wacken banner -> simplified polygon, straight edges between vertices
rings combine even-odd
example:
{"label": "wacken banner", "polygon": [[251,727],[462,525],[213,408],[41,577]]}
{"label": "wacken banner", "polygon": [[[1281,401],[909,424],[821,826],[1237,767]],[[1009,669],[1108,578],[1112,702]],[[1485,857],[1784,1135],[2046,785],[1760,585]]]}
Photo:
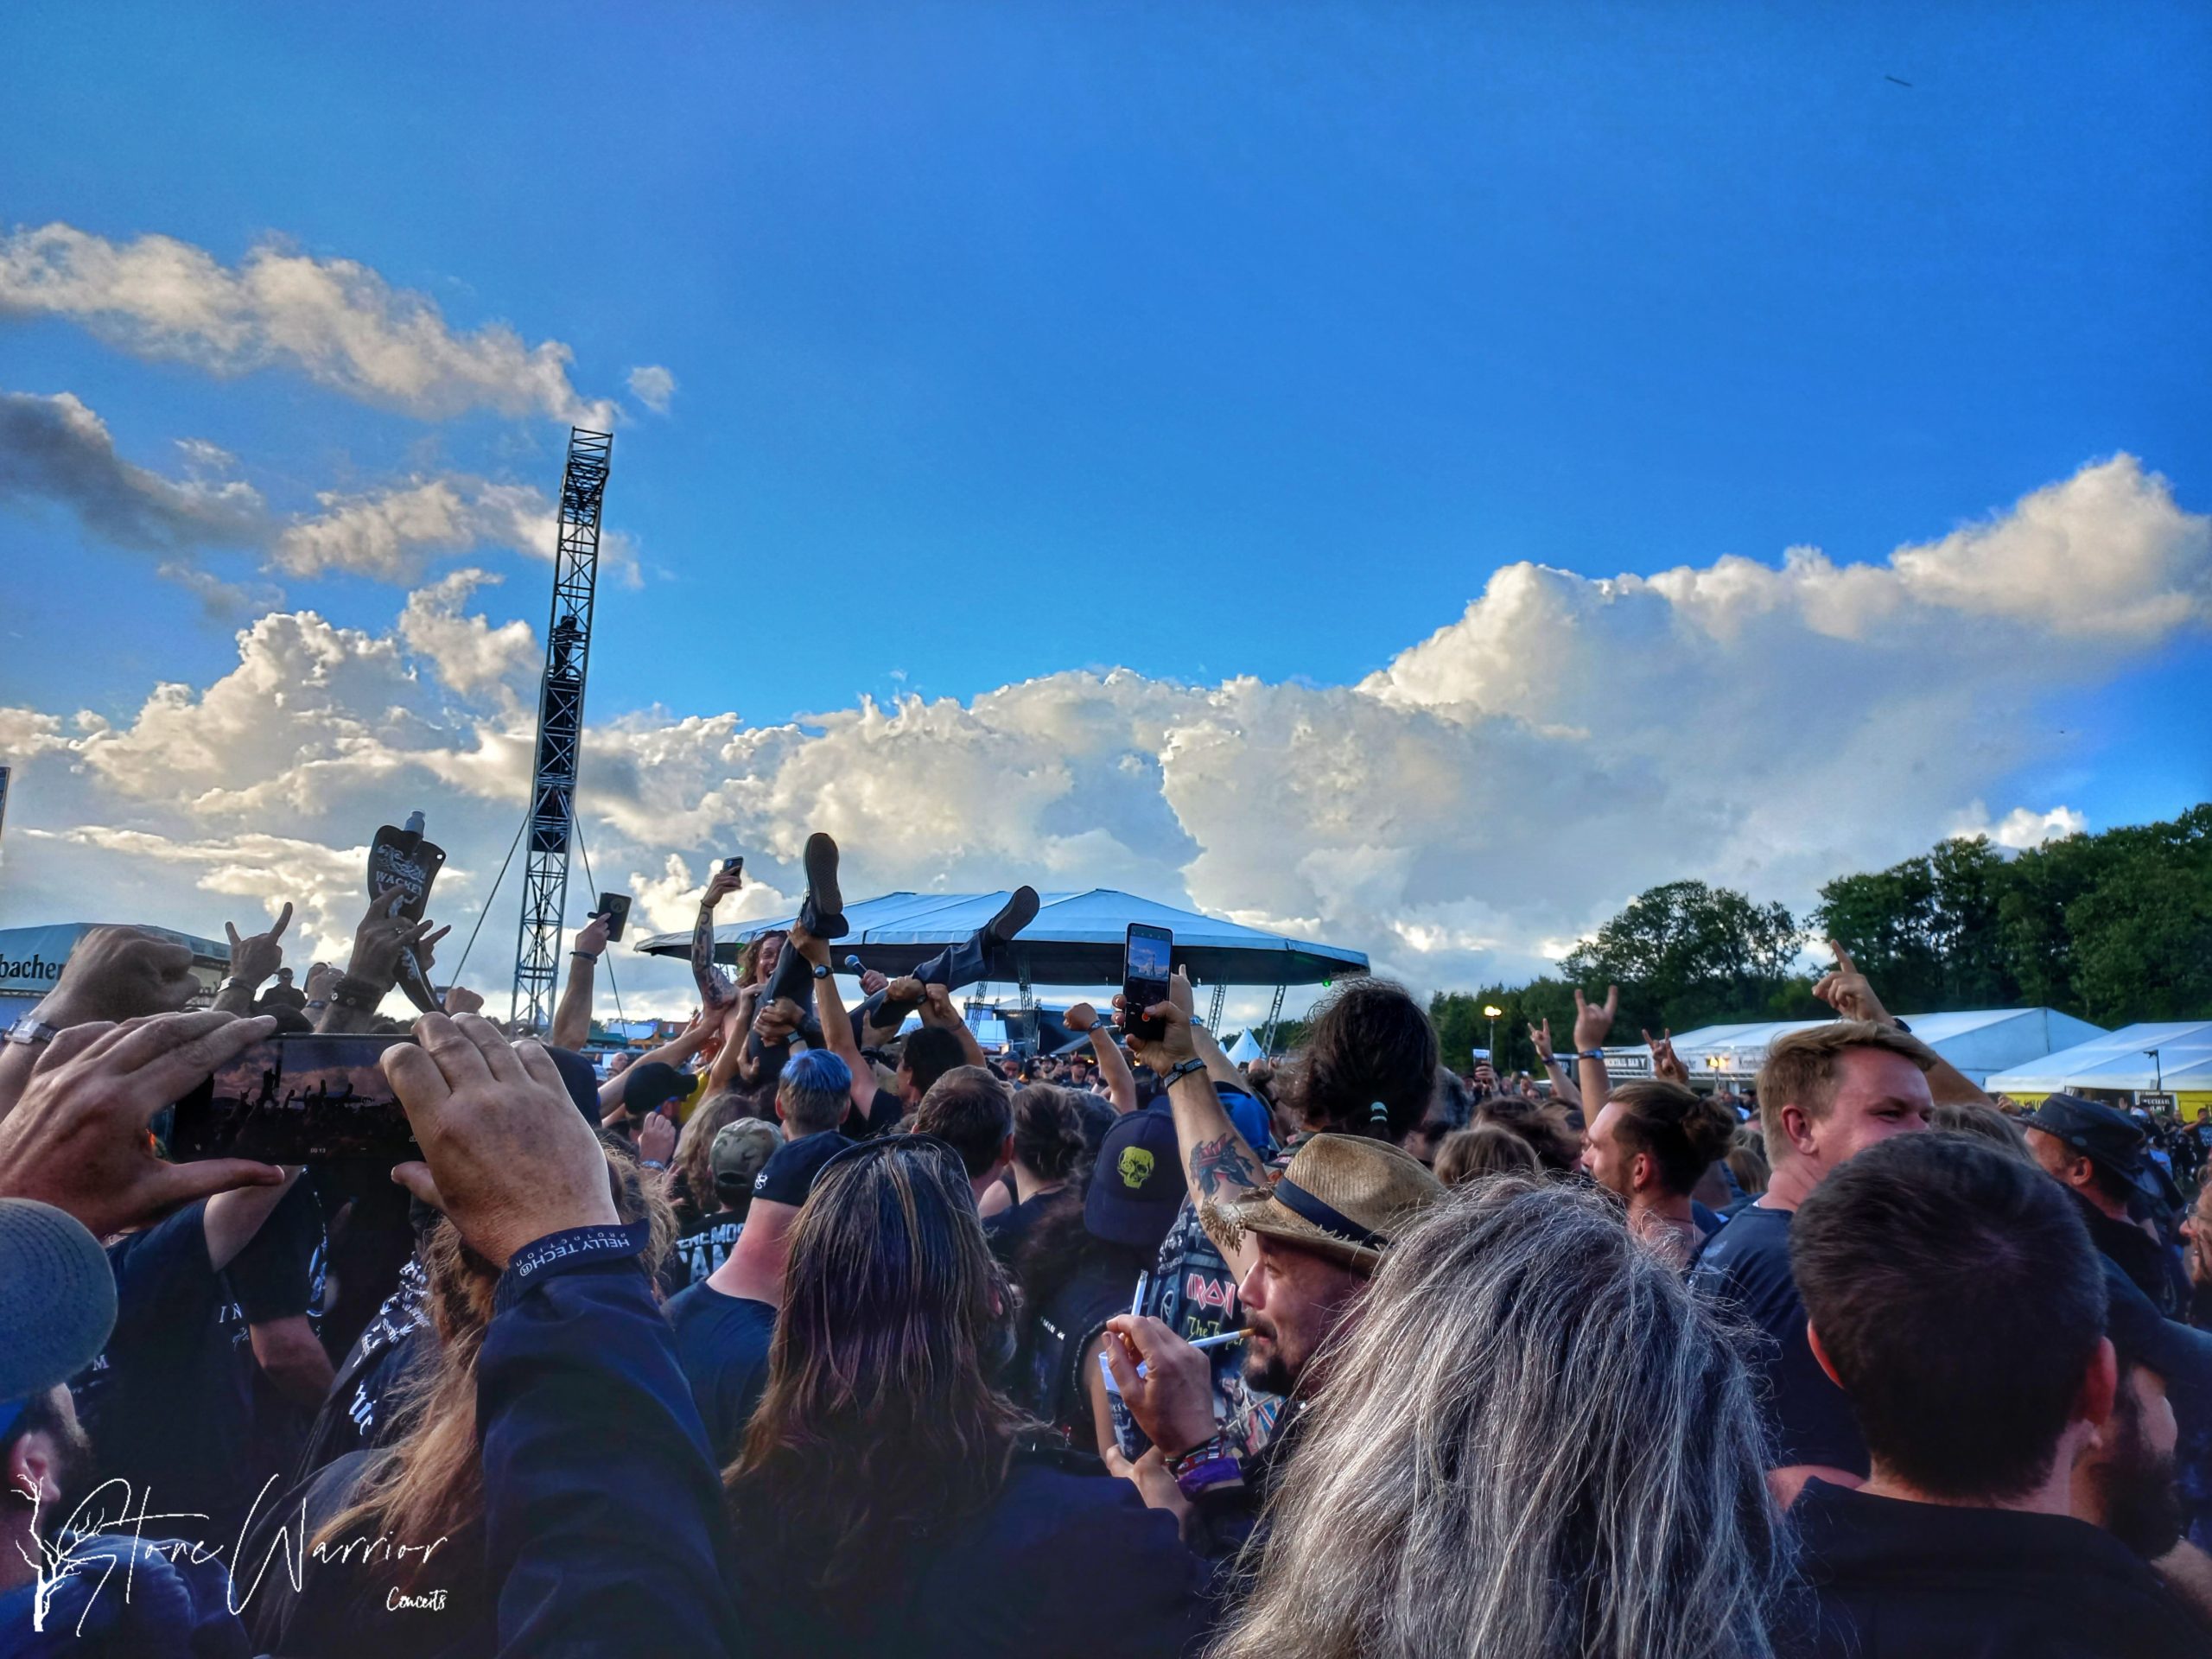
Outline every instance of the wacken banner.
{"label": "wacken banner", "polygon": [[[397,890],[404,893],[397,913],[416,922],[423,917],[431,887],[447,856],[444,850],[423,838],[424,816],[419,810],[410,814],[404,829],[385,824],[378,830],[370,849],[367,874],[367,891],[372,900]],[[439,1007],[438,999],[412,948],[402,952],[399,965],[399,987],[420,1011],[431,1012]]]}

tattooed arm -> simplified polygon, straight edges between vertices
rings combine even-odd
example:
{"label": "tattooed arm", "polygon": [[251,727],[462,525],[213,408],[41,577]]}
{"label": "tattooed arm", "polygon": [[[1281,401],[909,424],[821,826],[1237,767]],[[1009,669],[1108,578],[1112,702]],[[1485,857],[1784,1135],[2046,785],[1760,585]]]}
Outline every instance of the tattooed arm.
{"label": "tattooed arm", "polygon": [[[1219,1099],[1211,1076],[1201,1069],[1177,1077],[1169,1086],[1169,1100],[1191,1198],[1196,1205],[1232,1201],[1249,1189],[1265,1188],[1271,1181],[1266,1166],[1236,1130]],[[1131,1034],[1129,1046],[1137,1057],[1163,1077],[1196,1053],[1192,1030],[1192,995],[1187,979],[1179,972],[1171,976],[1169,1001],[1144,1011],[1162,1020],[1164,1035],[1150,1041]],[[1248,1240],[1233,1248],[1209,1226],[1208,1231],[1240,1280],[1252,1264],[1254,1252]]]}
{"label": "tattooed arm", "polygon": [[715,912],[721,899],[739,889],[742,878],[737,870],[719,867],[707,886],[695,924],[690,956],[691,966],[704,1010],[726,1009],[735,996],[734,982],[715,965]]}

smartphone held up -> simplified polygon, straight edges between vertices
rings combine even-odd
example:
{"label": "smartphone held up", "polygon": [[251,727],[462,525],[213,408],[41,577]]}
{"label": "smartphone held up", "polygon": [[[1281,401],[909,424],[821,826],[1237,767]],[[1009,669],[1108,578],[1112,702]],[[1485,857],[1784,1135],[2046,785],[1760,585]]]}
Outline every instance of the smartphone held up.
{"label": "smartphone held up", "polygon": [[175,1103],[168,1136],[168,1157],[179,1162],[233,1157],[286,1165],[353,1160],[392,1163],[419,1156],[405,1114],[382,1071],[379,1061],[385,1049],[412,1039],[397,1034],[314,1033],[276,1037],[243,1051],[191,1095]]}
{"label": "smartphone held up", "polygon": [[1122,993],[1124,1029],[1145,1040],[1155,1040],[1165,1035],[1164,1021],[1146,1016],[1144,1009],[1168,1000],[1173,946],[1173,932],[1165,927],[1133,923],[1127,929]]}

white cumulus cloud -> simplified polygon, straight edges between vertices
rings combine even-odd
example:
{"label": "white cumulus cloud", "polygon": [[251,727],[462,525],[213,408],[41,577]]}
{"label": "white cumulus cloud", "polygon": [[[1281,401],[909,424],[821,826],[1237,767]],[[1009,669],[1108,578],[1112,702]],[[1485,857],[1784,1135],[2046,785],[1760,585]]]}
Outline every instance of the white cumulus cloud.
{"label": "white cumulus cloud", "polygon": [[[2160,480],[2122,456],[2034,492],[1986,524],[1854,566],[1811,550],[1603,580],[1524,563],[1498,569],[1465,611],[1357,685],[1160,681],[1126,671],[1053,673],[959,701],[906,696],[758,727],[734,710],[633,712],[588,730],[580,810],[598,885],[635,892],[645,924],[679,928],[715,857],[741,851],[760,883],[732,913],[770,914],[801,889],[797,859],[809,830],[830,830],[847,849],[847,892],[1111,886],[1352,946],[1422,988],[1533,971],[1647,885],[1694,875],[1803,906],[1828,876],[1892,862],[1957,830],[1984,829],[2008,846],[2080,826],[2072,808],[2012,809],[1993,824],[1981,804],[2058,741],[2037,702],[2111,679],[2203,626],[2212,540]],[[152,866],[239,870],[242,838],[261,835],[345,853],[416,805],[467,874],[440,887],[446,918],[472,915],[519,819],[531,770],[531,709],[514,697],[537,650],[527,627],[471,613],[483,574],[469,569],[414,593],[390,634],[336,626],[308,610],[267,614],[239,633],[238,665],[203,687],[159,684],[126,723],[30,708],[0,712],[29,750],[24,810],[48,835],[12,847],[0,920],[53,919],[66,901],[220,932],[213,902],[147,877]],[[1980,574],[1988,546],[2041,545],[2062,536],[2082,592],[1993,593]],[[623,960],[625,992],[639,1006],[690,1006],[682,967]],[[495,985],[512,946],[512,877],[484,937],[504,936],[469,976]],[[89,825],[160,836],[134,861],[96,843]]]}
{"label": "white cumulus cloud", "polygon": [[119,242],[56,222],[0,237],[0,314],[64,317],[139,355],[189,364],[225,376],[280,365],[360,401],[434,421],[485,408],[509,416],[536,415],[604,428],[613,416],[611,401],[583,399],[570,381],[571,349],[556,340],[530,345],[505,323],[456,332],[429,296],[391,285],[375,269],[350,259],[319,259],[273,241],[263,241],[232,268],[194,245],[159,234]]}

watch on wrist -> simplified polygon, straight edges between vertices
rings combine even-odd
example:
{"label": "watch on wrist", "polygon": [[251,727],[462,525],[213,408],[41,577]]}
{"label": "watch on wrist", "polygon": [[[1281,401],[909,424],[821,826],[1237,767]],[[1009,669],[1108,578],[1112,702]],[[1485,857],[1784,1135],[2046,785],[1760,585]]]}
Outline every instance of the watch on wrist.
{"label": "watch on wrist", "polygon": [[810,964],[810,972],[813,978],[817,981],[826,980],[830,978],[832,970],[828,964]]}
{"label": "watch on wrist", "polygon": [[60,1028],[40,1020],[35,1008],[13,1022],[4,1032],[5,1042],[28,1046],[34,1046],[48,1042],[58,1034]]}

